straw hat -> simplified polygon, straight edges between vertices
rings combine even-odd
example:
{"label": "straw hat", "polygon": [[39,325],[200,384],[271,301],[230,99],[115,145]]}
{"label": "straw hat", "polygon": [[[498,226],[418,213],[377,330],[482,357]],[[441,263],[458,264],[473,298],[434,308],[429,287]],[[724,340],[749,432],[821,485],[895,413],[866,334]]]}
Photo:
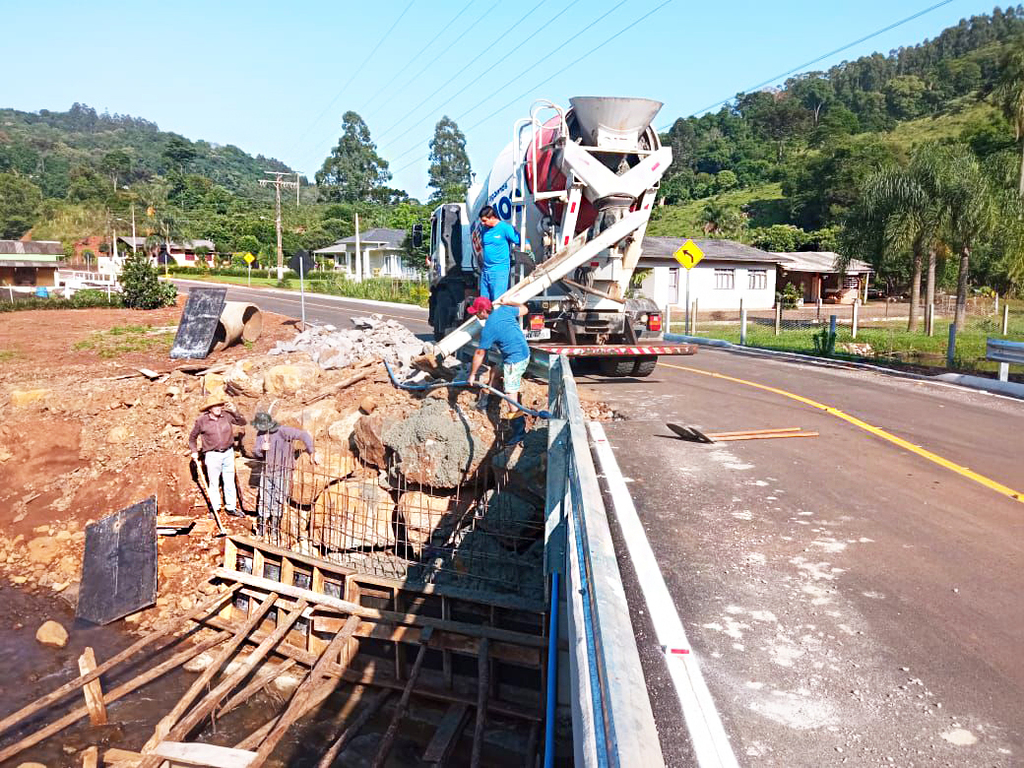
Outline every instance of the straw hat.
{"label": "straw hat", "polygon": [[200,409],[203,413],[214,407],[219,405],[222,406],[226,404],[226,400],[222,395],[212,394],[207,397]]}

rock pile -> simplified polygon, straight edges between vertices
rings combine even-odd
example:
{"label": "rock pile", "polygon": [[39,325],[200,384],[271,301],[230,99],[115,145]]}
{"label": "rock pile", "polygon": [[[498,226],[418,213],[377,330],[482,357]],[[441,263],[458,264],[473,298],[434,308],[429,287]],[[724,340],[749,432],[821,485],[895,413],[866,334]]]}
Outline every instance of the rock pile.
{"label": "rock pile", "polygon": [[277,355],[304,351],[323,371],[346,367],[368,358],[380,358],[401,369],[409,368],[412,359],[422,353],[424,344],[410,330],[396,320],[386,320],[380,315],[352,318],[354,329],[340,330],[331,325],[310,327],[290,341],[280,341],[268,354]]}

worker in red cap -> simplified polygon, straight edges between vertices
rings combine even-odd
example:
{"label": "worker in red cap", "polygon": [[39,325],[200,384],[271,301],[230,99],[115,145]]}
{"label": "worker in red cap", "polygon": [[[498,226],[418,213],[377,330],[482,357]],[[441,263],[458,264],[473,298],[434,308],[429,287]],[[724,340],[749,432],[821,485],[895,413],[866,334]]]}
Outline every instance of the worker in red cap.
{"label": "worker in red cap", "polygon": [[[492,303],[487,297],[482,296],[475,299],[468,311],[485,323],[473,358],[469,378],[470,384],[477,383],[477,378],[487,352],[496,345],[502,356],[501,376],[503,390],[510,397],[519,401],[522,379],[529,362],[530,352],[519,318],[527,314],[528,310],[525,305],[509,302]],[[511,415],[512,436],[525,435],[525,417],[518,413]],[[489,386],[498,387],[498,366],[493,366]],[[486,409],[488,396],[485,392],[478,406]]]}

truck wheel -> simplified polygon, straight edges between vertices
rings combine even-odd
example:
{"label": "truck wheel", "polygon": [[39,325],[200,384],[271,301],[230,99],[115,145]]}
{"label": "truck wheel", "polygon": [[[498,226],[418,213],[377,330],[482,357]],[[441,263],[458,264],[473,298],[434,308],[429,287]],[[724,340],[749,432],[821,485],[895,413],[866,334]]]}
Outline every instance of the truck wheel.
{"label": "truck wheel", "polygon": [[623,377],[632,376],[635,363],[635,358],[625,358],[613,357],[611,358],[602,358],[599,362],[599,369],[602,375],[609,377]]}
{"label": "truck wheel", "polygon": [[657,356],[646,356],[636,360],[631,374],[636,377],[647,377],[654,371],[657,363]]}

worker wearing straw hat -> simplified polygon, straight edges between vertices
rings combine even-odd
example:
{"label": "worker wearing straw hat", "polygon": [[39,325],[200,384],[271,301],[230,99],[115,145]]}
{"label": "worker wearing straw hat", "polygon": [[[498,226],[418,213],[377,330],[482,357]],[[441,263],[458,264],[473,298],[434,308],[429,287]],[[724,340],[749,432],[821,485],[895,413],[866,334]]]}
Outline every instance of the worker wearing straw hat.
{"label": "worker wearing straw hat", "polygon": [[320,460],[314,451],[313,437],[307,431],[280,425],[268,412],[258,411],[253,418],[253,425],[258,433],[253,453],[259,459],[265,458],[260,484],[260,492],[257,510],[258,520],[257,535],[261,538],[268,534],[275,542],[280,545],[280,525],[285,503],[291,492],[292,477],[295,460],[294,441],[301,441],[313,464],[319,464]]}
{"label": "worker wearing straw hat", "polygon": [[229,516],[244,517],[243,513],[238,511],[234,473],[234,425],[243,426],[247,423],[245,418],[235,410],[234,406],[228,405],[223,395],[211,394],[203,404],[188,441],[193,460],[200,460],[197,440],[201,438],[211,503],[215,511],[220,509],[221,499],[219,486],[222,478],[224,489],[224,505]]}

